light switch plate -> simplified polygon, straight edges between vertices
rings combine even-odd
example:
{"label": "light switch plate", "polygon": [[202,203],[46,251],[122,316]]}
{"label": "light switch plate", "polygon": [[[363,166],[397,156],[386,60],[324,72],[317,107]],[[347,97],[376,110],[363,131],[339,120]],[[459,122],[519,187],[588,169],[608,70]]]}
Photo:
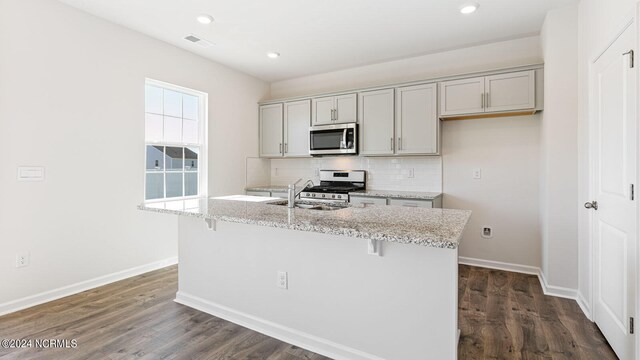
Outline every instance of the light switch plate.
{"label": "light switch plate", "polygon": [[45,181],[45,167],[18,167],[17,172],[17,177],[18,181],[24,182],[28,182]]}

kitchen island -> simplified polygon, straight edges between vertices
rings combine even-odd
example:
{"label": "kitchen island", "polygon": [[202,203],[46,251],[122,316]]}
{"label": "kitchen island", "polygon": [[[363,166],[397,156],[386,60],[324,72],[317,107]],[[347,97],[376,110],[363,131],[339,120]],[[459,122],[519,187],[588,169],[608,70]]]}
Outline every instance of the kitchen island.
{"label": "kitchen island", "polygon": [[457,246],[471,211],[444,209],[409,208],[393,206],[344,206],[335,210],[288,209],[283,201],[253,202],[207,199],[148,203],[139,207],[144,210],[181,215],[179,219],[179,288],[175,301],[335,359],[385,359],[389,360],[456,359],[457,345]]}

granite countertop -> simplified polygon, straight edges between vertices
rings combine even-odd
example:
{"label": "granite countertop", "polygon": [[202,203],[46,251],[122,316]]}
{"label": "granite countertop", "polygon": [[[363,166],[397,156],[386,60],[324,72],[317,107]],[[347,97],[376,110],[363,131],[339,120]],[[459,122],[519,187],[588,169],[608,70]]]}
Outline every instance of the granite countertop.
{"label": "granite countertop", "polygon": [[196,217],[221,221],[323,233],[352,237],[442,248],[457,248],[465,227],[471,215],[471,211],[466,210],[392,207],[380,205],[344,205],[341,209],[328,211],[297,208],[290,209],[286,206],[273,205],[273,203],[284,203],[280,200],[266,203],[202,198],[198,199],[158,202],[139,205],[139,209],[148,211]]}
{"label": "granite countertop", "polygon": [[261,185],[259,186],[247,186],[245,187],[245,191],[260,191],[279,192],[286,192],[288,189],[288,185]]}
{"label": "granite countertop", "polygon": [[406,191],[384,190],[366,190],[364,191],[350,192],[349,195],[358,196],[376,197],[387,198],[412,199],[433,200],[437,198],[442,196],[442,193],[436,192],[422,192]]}

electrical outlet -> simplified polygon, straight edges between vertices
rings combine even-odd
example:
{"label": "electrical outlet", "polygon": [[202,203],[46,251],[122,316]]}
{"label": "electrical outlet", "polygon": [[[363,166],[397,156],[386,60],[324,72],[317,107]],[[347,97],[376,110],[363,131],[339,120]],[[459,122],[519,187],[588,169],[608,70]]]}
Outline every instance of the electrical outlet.
{"label": "electrical outlet", "polygon": [[278,271],[277,276],[278,274],[278,281],[277,286],[280,288],[284,289],[288,289],[288,273],[284,271]]}
{"label": "electrical outlet", "polygon": [[489,226],[484,226],[482,229],[482,234],[481,234],[483,238],[492,238],[493,236],[492,228]]}
{"label": "electrical outlet", "polygon": [[409,170],[408,168],[408,173],[407,177],[410,178],[414,178],[415,176],[414,170],[415,169],[411,168]]}
{"label": "electrical outlet", "polygon": [[16,268],[25,267],[29,265],[29,253],[27,252],[23,253],[18,253],[16,256]]}
{"label": "electrical outlet", "polygon": [[479,168],[477,168],[473,170],[473,179],[481,179],[482,177],[482,170]]}

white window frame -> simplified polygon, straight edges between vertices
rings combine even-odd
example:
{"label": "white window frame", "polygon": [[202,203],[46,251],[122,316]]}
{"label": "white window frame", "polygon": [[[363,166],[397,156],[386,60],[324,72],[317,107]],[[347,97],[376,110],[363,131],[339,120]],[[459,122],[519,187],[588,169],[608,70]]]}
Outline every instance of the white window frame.
{"label": "white window frame", "polygon": [[[198,139],[199,143],[180,143],[160,141],[147,141],[146,136],[146,127],[145,125],[144,137],[143,158],[145,159],[143,169],[143,195],[144,203],[155,203],[160,202],[186,200],[207,197],[208,189],[208,95],[207,93],[168,83],[149,78],[145,78],[144,88],[148,85],[178,92],[198,97]],[[198,160],[198,191],[197,195],[166,198],[150,199],[146,200],[146,176],[148,172],[146,168],[146,158],[147,146],[184,147],[199,147]],[[167,171],[166,164],[163,168],[164,180],[164,195],[166,195],[166,175]],[[183,167],[182,173],[183,175],[183,195],[185,192],[186,181],[184,176],[185,172]],[[143,107],[143,120],[146,119],[146,103]]]}

